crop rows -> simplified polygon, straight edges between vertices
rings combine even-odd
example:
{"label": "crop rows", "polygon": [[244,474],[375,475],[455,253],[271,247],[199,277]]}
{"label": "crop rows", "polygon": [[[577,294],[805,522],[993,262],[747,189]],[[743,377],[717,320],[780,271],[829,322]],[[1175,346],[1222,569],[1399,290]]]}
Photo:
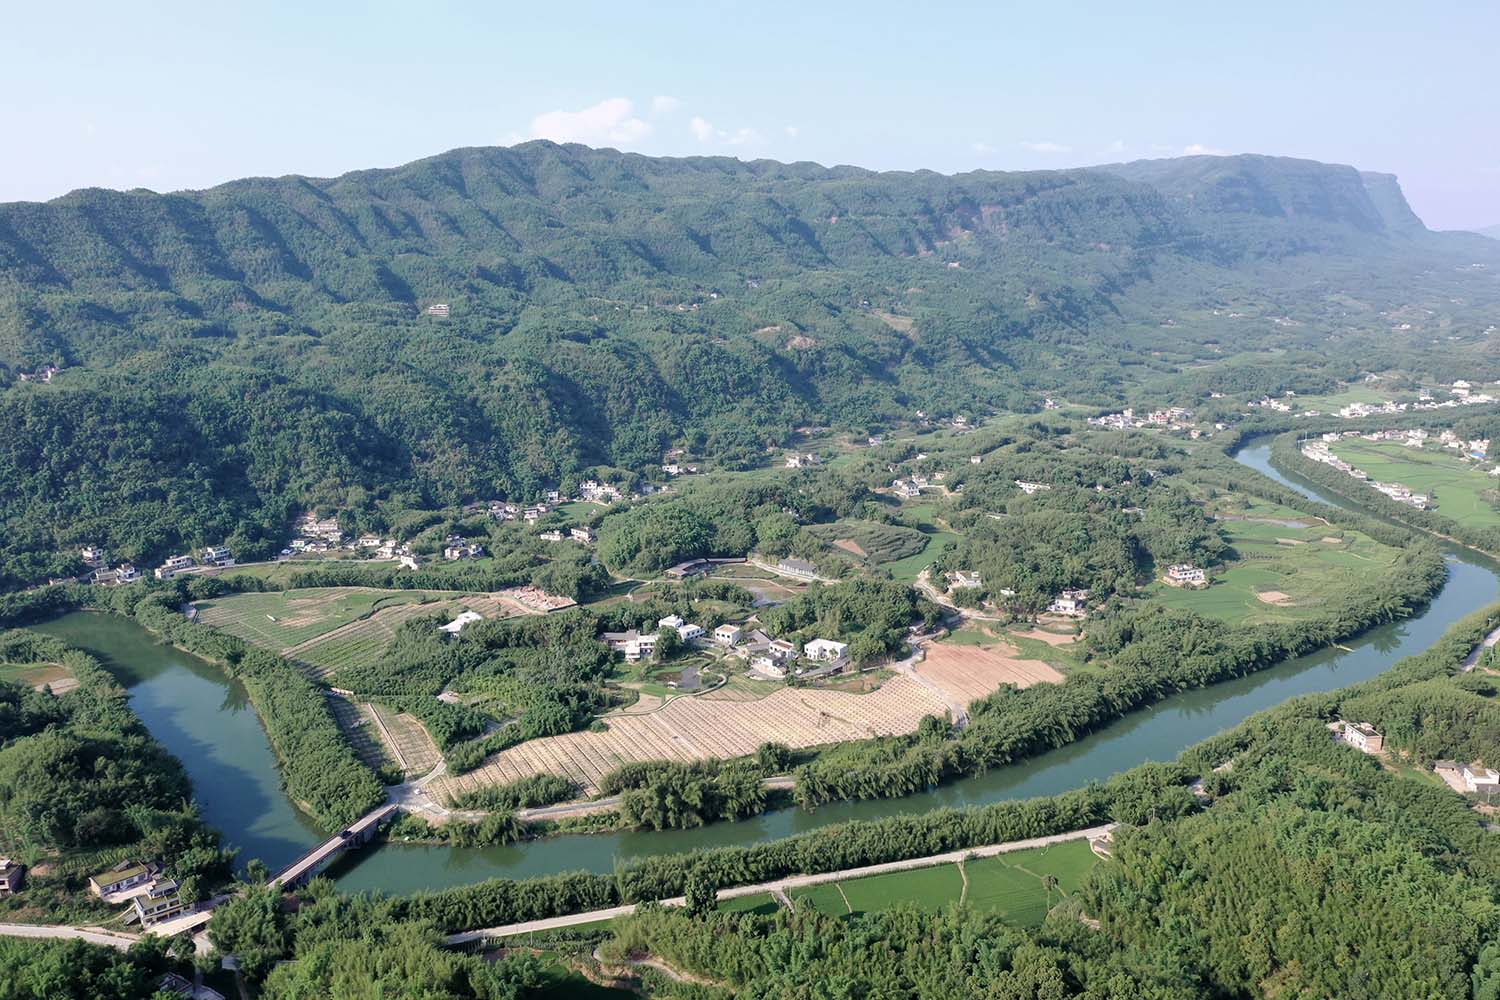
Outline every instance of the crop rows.
{"label": "crop rows", "polygon": [[1001,647],[960,646],[935,643],[927,646],[925,660],[915,668],[919,674],[951,694],[955,700],[965,704],[992,693],[1007,683],[1023,688],[1039,683],[1060,683],[1064,678],[1056,669],[1042,661],[1026,659],[1002,651]]}
{"label": "crop rows", "polygon": [[355,704],[342,697],[329,694],[327,698],[331,712],[360,760],[369,767],[376,770],[395,761],[384,745],[370,711],[370,706]]}
{"label": "crop rows", "polygon": [[348,623],[287,650],[286,654],[309,669],[310,675],[323,680],[344,668],[366,665],[375,661],[394,638],[400,625],[409,619],[425,615],[446,613],[454,606],[446,603],[417,604],[413,603],[382,609],[368,618]]}
{"label": "crop rows", "polygon": [[607,731],[574,733],[530,741],[497,753],[480,768],[465,775],[439,779],[438,794],[447,795],[543,773],[571,778],[587,791],[595,791],[601,777],[627,761],[724,759],[753,754],[762,743],[779,742],[795,748],[912,732],[925,715],[944,713],[946,705],[933,693],[908,676],[897,676],[870,694],[784,688],[758,701],[732,702],[679,697],[649,715],[606,715]]}
{"label": "crop rows", "polygon": [[408,713],[397,713],[375,703],[365,706],[385,726],[385,731],[394,742],[397,756],[409,778],[422,776],[432,771],[442,760],[442,753],[419,720]]}

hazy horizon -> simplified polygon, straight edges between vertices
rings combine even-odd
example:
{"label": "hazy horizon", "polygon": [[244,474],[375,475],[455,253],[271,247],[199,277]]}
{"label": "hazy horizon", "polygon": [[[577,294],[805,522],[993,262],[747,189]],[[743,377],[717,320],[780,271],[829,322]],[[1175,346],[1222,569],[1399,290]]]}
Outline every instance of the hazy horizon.
{"label": "hazy horizon", "polygon": [[898,4],[762,5],[750,11],[666,2],[641,12],[586,2],[563,11],[519,14],[436,3],[417,14],[394,3],[309,11],[273,2],[251,16],[170,1],[144,12],[94,2],[70,9],[32,7],[11,13],[0,73],[14,99],[0,109],[0,127],[17,138],[0,181],[0,201],[47,200],[82,187],[200,189],[248,176],[325,176],[402,164],[458,147],[506,145],[541,137],[655,155],[717,155],[943,173],[1064,168],[1195,154],[1254,153],[1339,163],[1397,176],[1414,210],[1433,229],[1478,229],[1500,223],[1500,134],[1472,125],[1492,118],[1484,72],[1488,41],[1500,35],[1500,8],[1419,16],[1397,3],[1298,5],[1279,0],[1248,10],[1199,10],[1166,5],[1142,12],[1091,1],[1069,11],[950,5],[914,12]]}

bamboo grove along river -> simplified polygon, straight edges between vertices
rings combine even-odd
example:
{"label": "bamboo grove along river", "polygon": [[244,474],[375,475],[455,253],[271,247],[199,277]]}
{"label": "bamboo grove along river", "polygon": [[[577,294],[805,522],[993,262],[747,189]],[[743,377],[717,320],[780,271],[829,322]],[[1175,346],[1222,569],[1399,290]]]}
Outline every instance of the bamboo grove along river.
{"label": "bamboo grove along river", "polygon": [[[1152,760],[1171,760],[1187,747],[1239,723],[1252,714],[1302,694],[1335,689],[1375,676],[1400,658],[1426,650],[1456,620],[1500,598],[1500,563],[1458,546],[1445,546],[1450,574],[1444,589],[1422,613],[1406,621],[1369,630],[1345,648],[1329,648],[1250,675],[1181,694],[1126,716],[1106,728],[1044,755],[905,798],[832,804],[810,811],[790,807],[737,823],[720,823],[692,830],[565,835],[499,847],[473,849],[389,842],[346,859],[331,871],[342,890],[399,893],[464,884],[492,877],[525,878],[583,869],[607,874],[621,858],[750,843],[784,837],[833,823],[1060,793]],[[98,655],[130,691],[132,705],[158,739],[186,765],[205,819],[241,850],[241,862],[259,856],[273,871],[323,839],[316,827],[286,800],[264,732],[242,689],[211,664],[162,644],[129,619],[79,612],[40,627]],[[1269,439],[1259,439],[1239,451],[1237,460],[1312,498],[1369,514],[1357,505],[1271,467]]]}

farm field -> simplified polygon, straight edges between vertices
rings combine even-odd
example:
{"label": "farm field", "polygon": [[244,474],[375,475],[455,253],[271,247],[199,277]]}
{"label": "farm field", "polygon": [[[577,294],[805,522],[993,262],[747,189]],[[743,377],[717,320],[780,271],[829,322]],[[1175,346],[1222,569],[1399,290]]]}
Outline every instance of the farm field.
{"label": "farm field", "polygon": [[808,531],[825,543],[863,561],[874,564],[892,563],[920,554],[929,544],[929,536],[913,528],[867,521],[843,521],[834,523],[809,526]]}
{"label": "farm field", "polygon": [[963,877],[955,864],[939,866],[865,877],[839,883],[853,913],[872,912],[890,908],[898,904],[908,902],[928,910],[940,910],[963,895]]}
{"label": "farm field", "polygon": [[1392,400],[1416,402],[1419,394],[1415,391],[1397,391],[1379,383],[1369,384],[1361,383],[1341,387],[1337,392],[1324,395],[1298,396],[1288,400],[1297,410],[1316,409],[1326,414],[1334,413],[1346,406],[1358,403],[1379,405]]}
{"label": "farm field", "polygon": [[443,760],[441,752],[419,720],[409,713],[392,711],[381,705],[373,703],[365,707],[379,725],[376,730],[383,740],[388,736],[392,744],[388,749],[393,752],[397,762],[409,779],[429,774]]}
{"label": "farm field", "polygon": [[373,588],[313,588],[269,593],[241,593],[198,603],[199,621],[256,645],[279,652],[284,652],[302,643],[385,607],[417,603],[434,596],[422,591],[385,590]]}
{"label": "farm field", "polygon": [[1008,683],[1022,689],[1038,683],[1061,683],[1064,675],[1045,661],[1024,658],[1015,647],[987,638],[988,645],[980,645],[974,642],[936,642],[925,644],[925,659],[914,667],[915,672],[948,692],[955,701],[965,704],[989,694]]}
{"label": "farm field", "polygon": [[317,679],[325,680],[344,669],[369,665],[377,660],[403,623],[413,618],[431,615],[455,616],[463,608],[474,610],[488,618],[507,617],[515,613],[511,608],[492,599],[476,596],[447,601],[417,602],[386,607],[284,650],[285,655],[302,665]]}
{"label": "farm field", "polygon": [[0,662],[0,680],[26,685],[39,690],[45,686],[49,686],[53,694],[60,695],[77,687],[78,683],[69,670],[60,664],[46,663],[6,664]]}
{"label": "farm field", "polygon": [[397,764],[381,738],[369,706],[356,704],[340,696],[328,694],[326,698],[330,709],[337,723],[362,763],[376,771]]}
{"label": "farm field", "polygon": [[[961,900],[966,907],[997,912],[1008,922],[1027,927],[1039,926],[1051,906],[1076,891],[1098,860],[1085,840],[1077,841],[965,861],[962,867],[952,863],[795,889],[787,893],[797,908],[810,906],[827,915],[880,911],[906,902],[928,910],[938,910]],[[1043,879],[1051,874],[1058,882],[1049,892]]]}
{"label": "farm field", "polygon": [[752,754],[764,742],[783,742],[793,749],[912,732],[923,717],[948,710],[942,699],[912,678],[898,675],[874,692],[862,694],[784,687],[757,701],[732,701],[677,697],[655,712],[636,715],[611,714],[601,717],[608,728],[605,732],[577,732],[529,741],[494,754],[483,766],[464,775],[439,777],[432,786],[434,793],[449,798],[461,792],[545,772],[572,779],[588,792],[594,792],[601,776],[630,761],[727,759]]}
{"label": "farm field", "polygon": [[1494,467],[1493,462],[1478,467],[1461,459],[1452,451],[1432,443],[1422,449],[1409,448],[1393,442],[1372,442],[1361,439],[1346,439],[1333,444],[1332,449],[1337,456],[1364,471],[1375,481],[1396,482],[1432,497],[1438,513],[1466,525],[1477,527],[1500,527],[1500,506],[1487,497],[1495,497],[1500,488],[1500,477],[1488,475],[1487,470]]}
{"label": "farm field", "polygon": [[724,900],[718,904],[717,909],[723,912],[742,913],[753,913],[759,915],[770,915],[780,908],[775,898],[769,893],[759,893],[754,895],[737,897]]}
{"label": "farm field", "polygon": [[1287,622],[1312,616],[1321,612],[1328,595],[1346,589],[1368,575],[1381,573],[1399,557],[1399,552],[1358,532],[1316,524],[1305,527],[1289,527],[1279,519],[1273,523],[1263,520],[1222,522],[1236,558],[1211,572],[1211,586],[1194,590],[1154,583],[1146,593],[1170,607],[1189,609],[1206,616],[1239,622]]}

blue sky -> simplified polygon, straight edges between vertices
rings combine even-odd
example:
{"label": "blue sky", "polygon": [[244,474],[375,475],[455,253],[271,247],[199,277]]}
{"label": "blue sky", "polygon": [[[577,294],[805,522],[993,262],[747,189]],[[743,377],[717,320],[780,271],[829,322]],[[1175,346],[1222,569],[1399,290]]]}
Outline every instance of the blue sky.
{"label": "blue sky", "polygon": [[323,176],[371,166],[390,166],[459,146],[506,144],[539,135],[667,155],[714,154],[945,171],[1062,167],[1190,152],[1258,152],[1309,157],[1398,174],[1413,206],[1435,228],[1500,224],[1500,81],[1492,67],[1500,26],[1500,5],[1489,0],[1425,5],[1407,2],[1051,3],[616,3],[387,3],[309,4],[18,3],[5,13],[0,48],[0,200],[48,199],[80,186],[198,188],[246,175],[301,173]]}

